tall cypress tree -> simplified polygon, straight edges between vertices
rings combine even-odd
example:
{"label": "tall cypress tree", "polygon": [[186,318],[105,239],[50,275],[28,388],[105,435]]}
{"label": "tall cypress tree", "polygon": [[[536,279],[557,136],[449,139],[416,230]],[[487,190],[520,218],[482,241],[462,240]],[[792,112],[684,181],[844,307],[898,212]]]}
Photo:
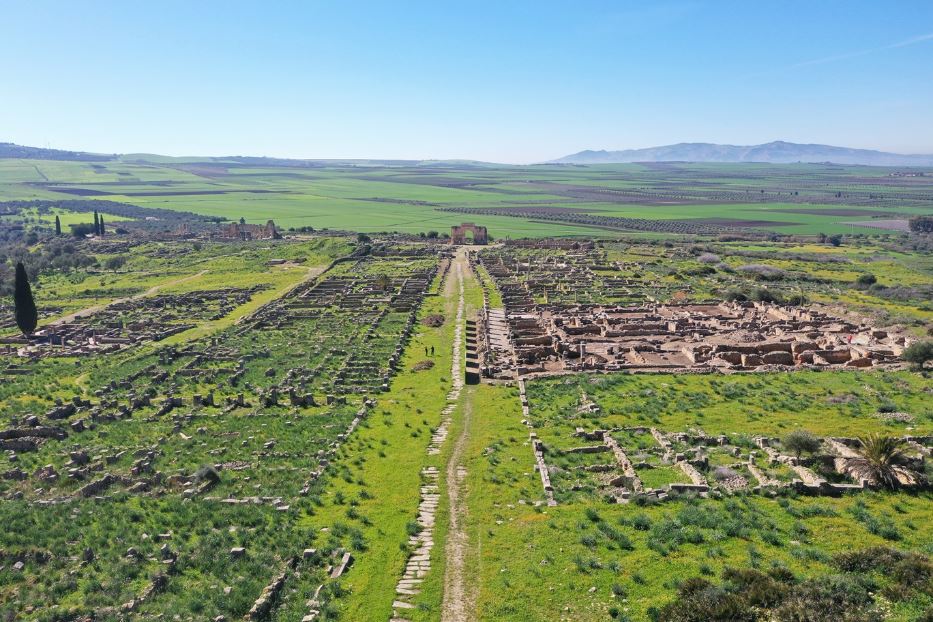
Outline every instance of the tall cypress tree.
{"label": "tall cypress tree", "polygon": [[102,215],[100,215],[99,218],[99,235],[103,237],[105,234],[105,226],[104,219]]}
{"label": "tall cypress tree", "polygon": [[38,314],[25,268],[22,262],[16,264],[15,279],[14,301],[15,309],[15,317],[17,325],[22,332],[27,335],[32,334],[37,325],[38,319]]}
{"label": "tall cypress tree", "polygon": [[56,215],[55,218],[55,232],[56,236],[60,236],[62,232],[61,231],[61,224],[60,219],[58,215]]}
{"label": "tall cypress tree", "polygon": [[93,214],[94,218],[94,233],[99,236],[100,231],[99,216],[97,210],[94,210]]}

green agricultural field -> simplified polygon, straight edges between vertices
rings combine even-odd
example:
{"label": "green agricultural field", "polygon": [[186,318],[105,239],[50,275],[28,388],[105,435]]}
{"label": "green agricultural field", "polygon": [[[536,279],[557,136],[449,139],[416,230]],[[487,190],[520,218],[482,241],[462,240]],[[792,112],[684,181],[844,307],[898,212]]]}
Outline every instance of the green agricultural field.
{"label": "green agricultural field", "polygon": [[[282,228],[308,227],[360,231],[441,232],[463,220],[482,220],[494,237],[609,236],[626,233],[678,232],[773,232],[783,234],[883,234],[885,230],[854,224],[874,220],[897,220],[930,213],[933,190],[929,177],[890,177],[896,169],[826,165],[639,164],[584,166],[504,166],[450,163],[286,162],[264,165],[252,159],[174,159],[125,156],[117,160],[100,163],[0,160],[0,200],[83,198],[186,211],[233,220],[241,217],[256,224],[273,218]],[[632,224],[631,219],[688,223],[685,229]]]}

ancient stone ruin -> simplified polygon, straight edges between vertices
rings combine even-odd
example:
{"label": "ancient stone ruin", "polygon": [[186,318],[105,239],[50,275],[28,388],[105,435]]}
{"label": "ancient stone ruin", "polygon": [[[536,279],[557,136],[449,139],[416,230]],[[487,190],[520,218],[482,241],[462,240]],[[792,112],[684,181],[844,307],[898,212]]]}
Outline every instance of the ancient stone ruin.
{"label": "ancient stone ruin", "polygon": [[268,220],[265,225],[248,224],[238,223],[237,222],[221,225],[215,237],[220,239],[247,240],[277,239],[282,238],[272,220]]}
{"label": "ancient stone ruin", "polygon": [[[514,352],[514,369],[501,346],[493,351],[494,359],[487,369],[487,375],[548,373],[569,371],[674,370],[704,370],[743,371],[811,367],[865,368],[896,364],[905,344],[904,337],[834,317],[814,307],[788,307],[765,303],[713,302],[701,304],[652,304],[637,306],[591,305],[570,307],[561,305],[529,305],[520,292],[502,293],[508,307],[518,309],[506,313],[508,335]],[[489,315],[489,334],[496,334],[501,342],[505,329],[499,316]]]}
{"label": "ancient stone ruin", "polygon": [[486,227],[477,225],[473,223],[463,223],[460,225],[451,226],[451,244],[466,244],[468,239],[467,236],[468,233],[472,234],[472,244],[483,245],[488,244],[488,236]]}

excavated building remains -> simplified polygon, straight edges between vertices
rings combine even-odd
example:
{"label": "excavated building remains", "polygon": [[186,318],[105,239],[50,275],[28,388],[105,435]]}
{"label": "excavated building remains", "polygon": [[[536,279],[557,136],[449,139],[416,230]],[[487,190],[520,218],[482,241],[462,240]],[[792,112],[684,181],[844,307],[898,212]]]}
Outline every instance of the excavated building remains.
{"label": "excavated building remains", "polygon": [[905,345],[905,337],[831,316],[817,307],[788,307],[768,303],[722,302],[628,306],[602,305],[528,305],[526,300],[503,293],[509,336],[514,348],[514,368],[509,369],[509,360],[501,356],[485,370],[488,376],[537,374],[558,372],[643,370],[654,371],[689,370],[751,371],[755,370],[812,367],[870,368],[897,364]]}
{"label": "excavated building remains", "polygon": [[54,322],[42,327],[29,337],[17,336],[0,338],[0,353],[30,358],[83,356],[116,352],[146,342],[157,342],[195,327],[198,322],[220,320],[266,287],[258,285],[247,288],[228,288],[134,297],[114,302],[99,310],[78,314],[66,321]]}
{"label": "excavated building remains", "polygon": [[[753,448],[733,443],[734,439],[727,435],[711,436],[698,430],[672,433],[645,426],[632,426],[611,429],[575,429],[573,446],[549,447],[551,453],[562,456],[583,454],[594,456],[589,462],[567,469],[553,467],[543,493],[548,497],[556,490],[564,494],[593,487],[605,497],[623,503],[640,496],[650,496],[662,501],[671,497],[671,493],[693,493],[704,497],[715,491],[724,492],[748,491],[765,492],[789,487],[806,494],[834,496],[878,488],[880,484],[858,476],[852,465],[859,456],[859,442],[856,438],[824,437],[819,450],[804,458],[792,455],[777,438],[756,435]],[[900,487],[922,489],[929,485],[922,475],[933,448],[933,436],[908,436],[903,438],[905,465],[897,474]],[[642,483],[642,477],[657,469],[675,472],[671,482],[651,488]]]}
{"label": "excavated building remains", "polygon": [[[265,225],[238,223],[231,223],[220,226],[214,237],[221,239],[246,241],[250,240],[271,239],[277,239],[282,238],[276,226],[272,220],[268,220]],[[187,233],[183,231],[183,235]]]}
{"label": "excavated building remains", "polygon": [[[786,306],[765,302],[685,301],[686,293],[669,291],[651,277],[621,276],[639,271],[638,265],[609,261],[604,250],[583,243],[566,241],[553,254],[541,243],[509,243],[503,248],[488,249],[472,259],[488,272],[494,283],[484,283],[484,289],[496,288],[501,296],[503,308],[494,309],[485,303],[480,330],[482,375],[497,378],[585,371],[746,371],[803,368],[866,368],[897,365],[909,338],[834,315],[821,306]],[[658,302],[663,297],[673,302]]]}

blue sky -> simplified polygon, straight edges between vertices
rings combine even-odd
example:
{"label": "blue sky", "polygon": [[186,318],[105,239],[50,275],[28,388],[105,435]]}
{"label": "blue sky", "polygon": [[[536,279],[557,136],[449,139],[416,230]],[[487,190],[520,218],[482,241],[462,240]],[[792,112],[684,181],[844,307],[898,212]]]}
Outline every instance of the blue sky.
{"label": "blue sky", "polygon": [[933,2],[784,1],[698,2],[516,2],[350,2],[238,2],[234,1],[62,2],[0,0],[0,22],[4,51],[0,58],[0,141],[106,152],[148,152],[175,155],[261,155],[294,157],[409,158],[466,158],[502,162],[537,162],[589,148],[622,149],[692,141],[751,144],[779,139],[914,153],[933,153]]}

